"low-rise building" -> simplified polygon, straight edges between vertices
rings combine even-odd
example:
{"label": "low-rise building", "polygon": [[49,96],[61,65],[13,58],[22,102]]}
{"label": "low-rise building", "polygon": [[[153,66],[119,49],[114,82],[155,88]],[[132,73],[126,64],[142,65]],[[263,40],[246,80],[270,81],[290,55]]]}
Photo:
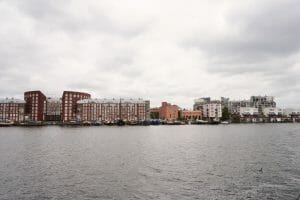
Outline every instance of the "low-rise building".
{"label": "low-rise building", "polygon": [[199,111],[184,110],[181,111],[182,115],[182,119],[185,120],[198,120],[202,119],[202,111],[197,110]]}
{"label": "low-rise building", "polygon": [[283,114],[283,109],[279,108],[269,107],[265,108],[264,107],[263,112],[264,116],[268,117],[273,116],[282,116]]}
{"label": "low-rise building", "polygon": [[300,110],[291,108],[287,108],[283,109],[283,115],[289,117],[297,115],[300,116]]}
{"label": "low-rise building", "polygon": [[257,116],[259,115],[258,108],[250,107],[240,107],[239,112],[240,110],[240,115],[241,117],[250,116]]}
{"label": "low-rise building", "polygon": [[7,99],[0,99],[0,122],[12,122],[16,123],[23,122],[24,120],[24,115],[25,103],[27,103],[23,100],[17,99],[11,99],[5,98]]}
{"label": "low-rise building", "polygon": [[160,119],[164,120],[173,121],[178,119],[179,115],[178,116],[179,112],[179,107],[177,105],[173,105],[169,103],[165,102],[162,102],[161,107],[159,109],[159,115]]}

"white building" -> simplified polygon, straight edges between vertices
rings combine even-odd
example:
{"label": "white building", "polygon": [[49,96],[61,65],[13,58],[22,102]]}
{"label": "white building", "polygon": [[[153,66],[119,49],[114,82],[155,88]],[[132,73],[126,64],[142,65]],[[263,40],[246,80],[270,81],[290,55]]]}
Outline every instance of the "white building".
{"label": "white building", "polygon": [[264,116],[268,117],[270,116],[274,116],[283,115],[283,109],[279,108],[267,107],[268,108],[264,108],[263,111]]}
{"label": "white building", "polygon": [[286,116],[290,117],[293,116],[300,116],[300,110],[295,109],[291,108],[285,108],[287,109],[283,109],[283,115]]}
{"label": "white building", "polygon": [[241,117],[246,116],[252,116],[257,115],[259,114],[258,109],[259,108],[249,107],[241,107],[240,106],[239,111]]}
{"label": "white building", "polygon": [[203,117],[206,118],[213,118],[218,119],[222,117],[222,112],[221,103],[207,103],[209,104],[204,104],[203,107]]}

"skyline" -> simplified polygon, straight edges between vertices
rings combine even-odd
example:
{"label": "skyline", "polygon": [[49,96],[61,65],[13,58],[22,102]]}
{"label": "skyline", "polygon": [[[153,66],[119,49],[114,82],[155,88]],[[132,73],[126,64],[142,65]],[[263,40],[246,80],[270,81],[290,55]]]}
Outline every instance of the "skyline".
{"label": "skyline", "polygon": [[278,107],[300,108],[300,86],[298,78],[300,76],[299,55],[300,11],[300,4],[295,1],[222,1],[164,1],[133,1],[129,4],[124,1],[66,1],[62,2],[29,0],[21,1],[0,1],[1,20],[0,35],[0,85],[0,98],[13,97],[22,99],[23,91],[40,90],[48,96],[61,96],[61,91],[68,90],[87,92],[98,98],[142,98],[151,100],[151,107],[157,106],[164,100],[191,109],[194,99],[207,96],[218,99],[222,96],[228,97],[232,100],[247,99],[253,95],[266,95],[275,96]]}

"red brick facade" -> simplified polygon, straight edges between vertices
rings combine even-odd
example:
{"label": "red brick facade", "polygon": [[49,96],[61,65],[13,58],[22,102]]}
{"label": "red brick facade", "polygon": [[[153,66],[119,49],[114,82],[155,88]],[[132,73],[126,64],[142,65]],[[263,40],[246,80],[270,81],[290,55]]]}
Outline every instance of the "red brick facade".
{"label": "red brick facade", "polygon": [[86,99],[77,102],[78,119],[82,121],[98,121],[115,122],[120,119],[124,121],[142,121],[147,119],[148,113],[148,102],[141,99],[130,99],[126,100],[122,99]]}
{"label": "red brick facade", "polygon": [[33,121],[44,121],[45,119],[46,100],[46,96],[40,91],[29,91],[24,93],[24,100],[26,101],[25,110],[25,115],[28,120]]}
{"label": "red brick facade", "polygon": [[185,120],[195,120],[199,119],[198,120],[202,119],[202,111],[194,111],[186,110],[182,110],[182,119]]}
{"label": "red brick facade", "polygon": [[79,100],[91,98],[91,95],[87,93],[78,92],[70,91],[65,91],[63,92],[62,103],[62,119],[64,122],[71,121],[76,121],[77,103]]}
{"label": "red brick facade", "polygon": [[11,99],[3,99],[1,100],[0,101],[0,122],[23,122],[24,120],[24,113],[25,101],[21,100]]}
{"label": "red brick facade", "polygon": [[179,116],[178,114],[179,110],[179,107],[176,105],[171,105],[171,104],[166,102],[162,102],[162,104],[160,108],[159,109],[159,118],[163,120],[177,120]]}

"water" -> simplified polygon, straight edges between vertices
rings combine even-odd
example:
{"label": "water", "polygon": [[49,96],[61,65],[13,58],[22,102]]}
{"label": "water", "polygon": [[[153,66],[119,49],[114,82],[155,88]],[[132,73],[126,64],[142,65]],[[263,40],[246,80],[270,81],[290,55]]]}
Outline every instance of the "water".
{"label": "water", "polygon": [[270,124],[252,125],[186,126],[114,127],[83,127],[79,128],[55,127],[17,128],[19,127],[0,128],[0,199],[223,199],[287,199],[295,200],[300,193],[300,124]]}

